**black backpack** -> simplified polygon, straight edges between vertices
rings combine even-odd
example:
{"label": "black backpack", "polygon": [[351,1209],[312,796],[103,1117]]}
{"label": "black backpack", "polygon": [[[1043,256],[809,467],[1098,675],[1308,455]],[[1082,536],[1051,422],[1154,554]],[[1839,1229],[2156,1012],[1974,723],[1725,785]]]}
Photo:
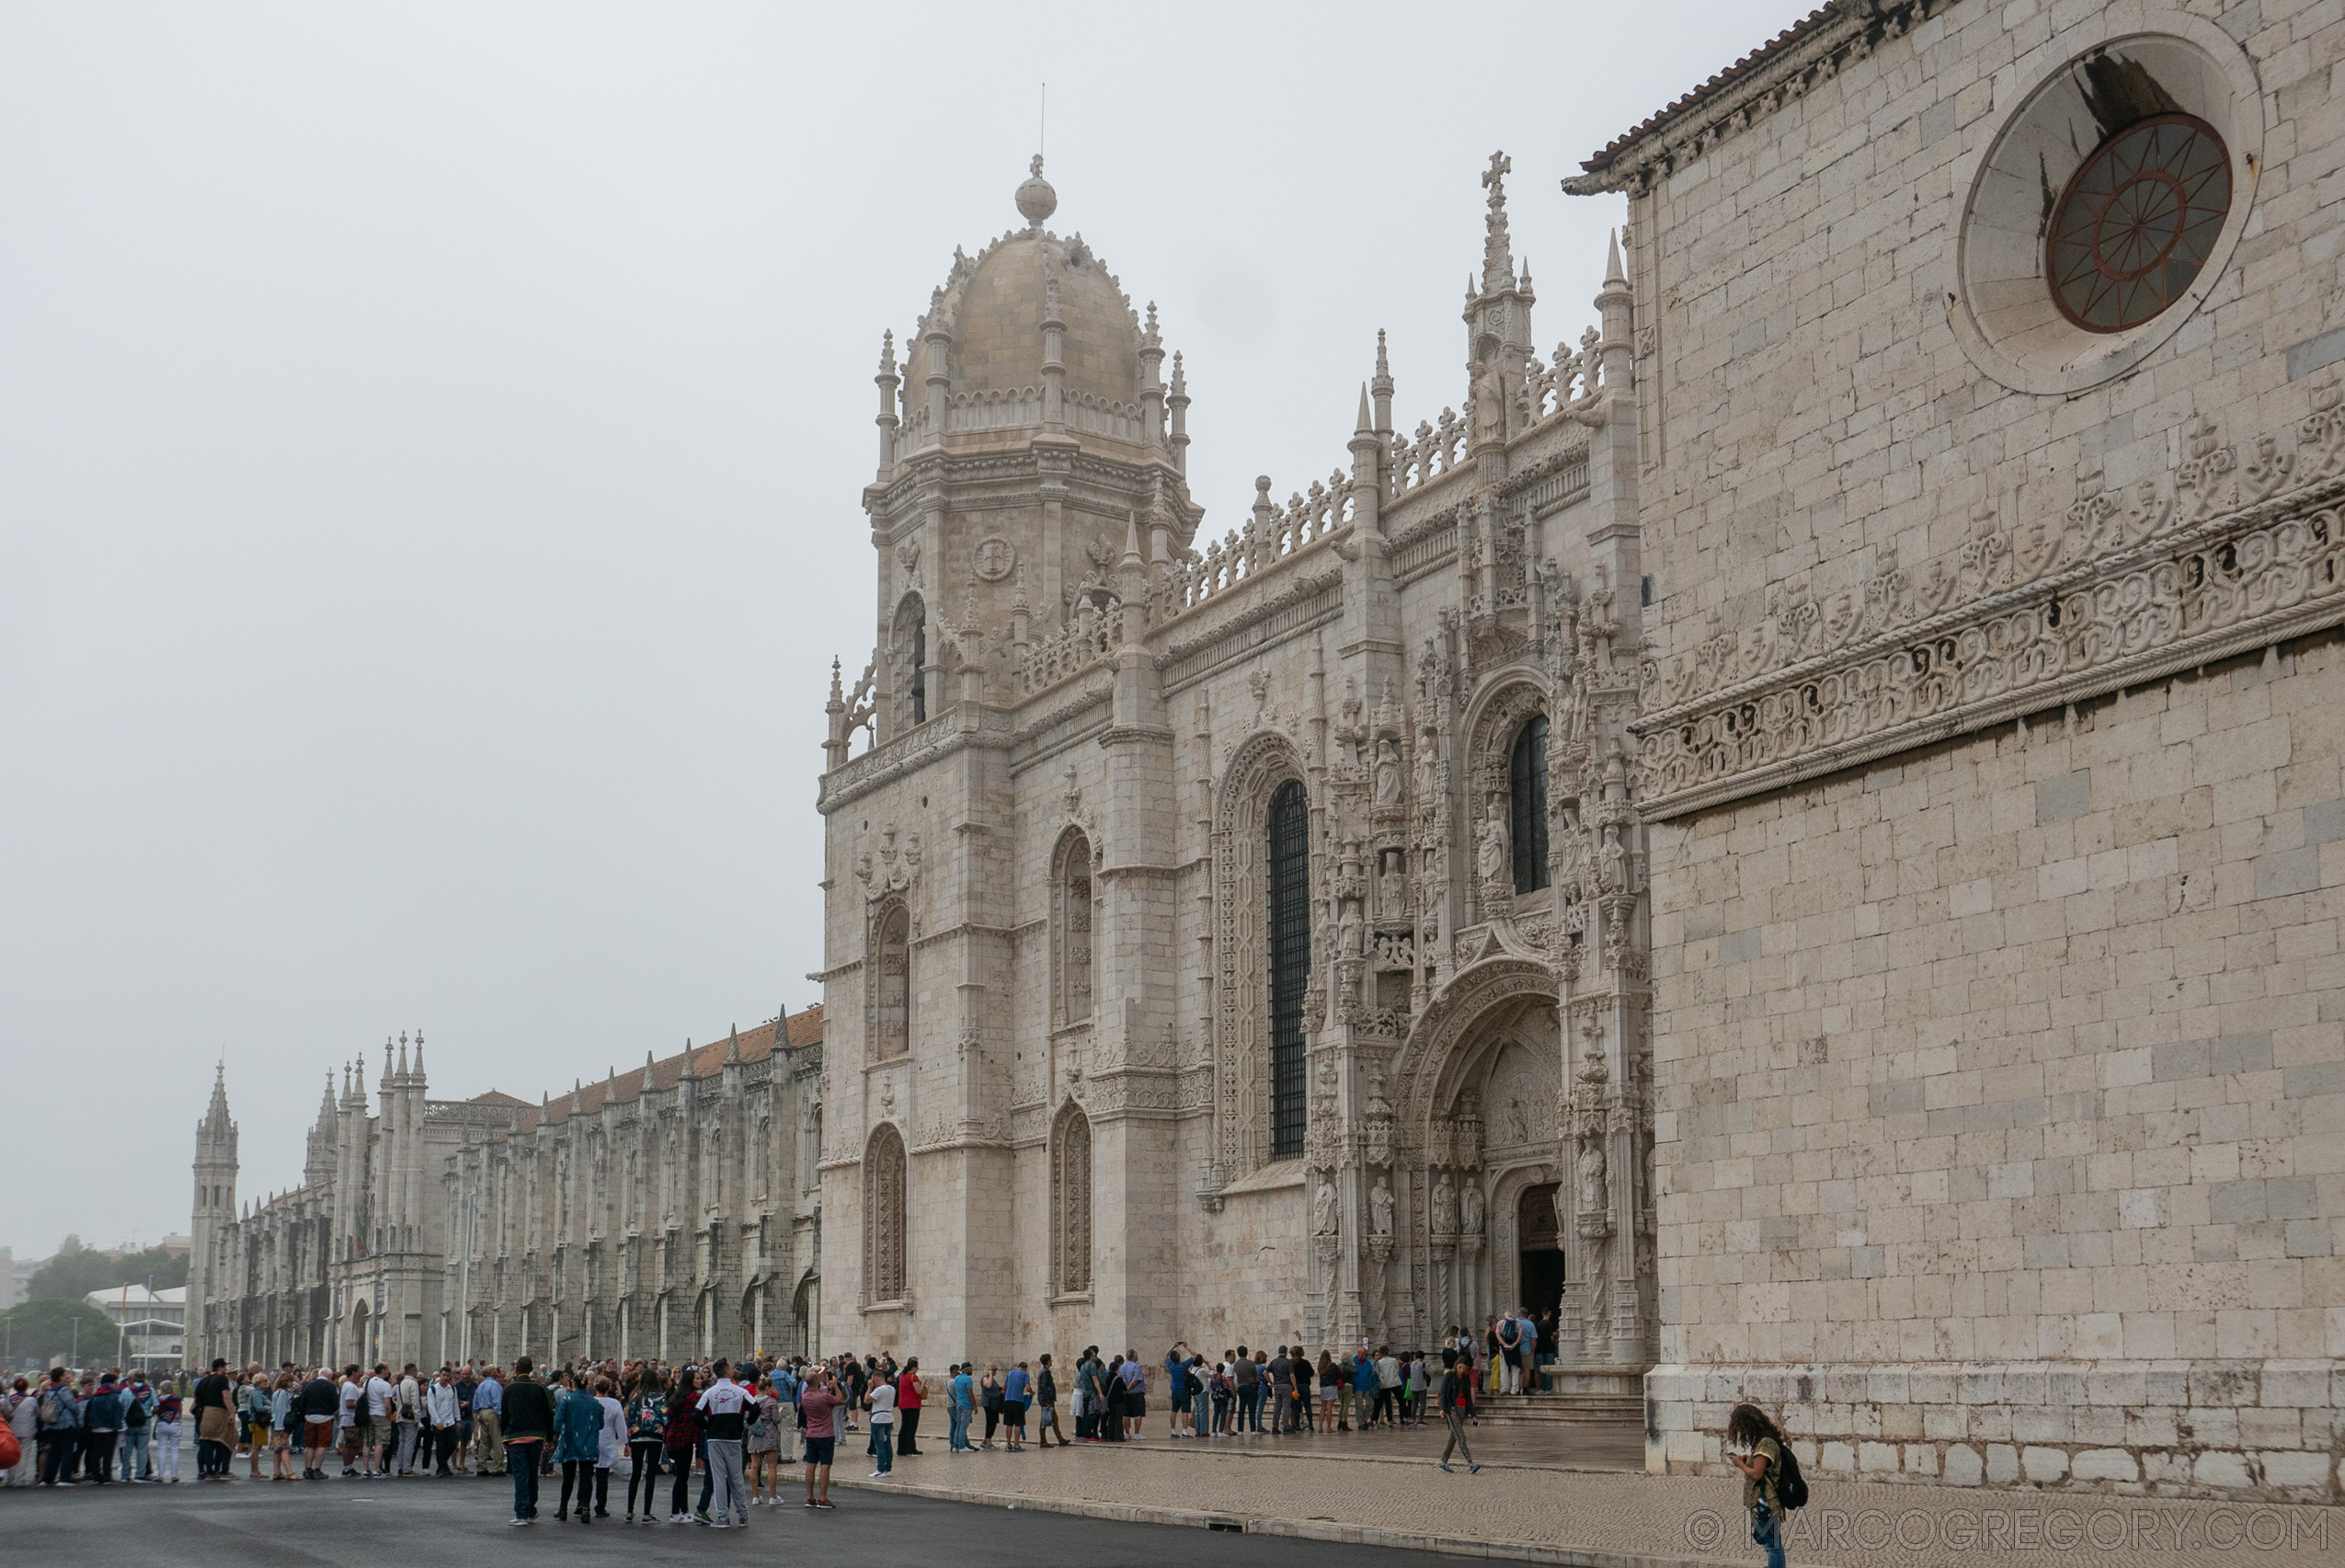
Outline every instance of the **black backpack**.
{"label": "black backpack", "polygon": [[1788,1439],[1778,1441],[1780,1451],[1779,1469],[1776,1488],[1778,1501],[1786,1512],[1803,1507],[1808,1500],[1808,1488]]}

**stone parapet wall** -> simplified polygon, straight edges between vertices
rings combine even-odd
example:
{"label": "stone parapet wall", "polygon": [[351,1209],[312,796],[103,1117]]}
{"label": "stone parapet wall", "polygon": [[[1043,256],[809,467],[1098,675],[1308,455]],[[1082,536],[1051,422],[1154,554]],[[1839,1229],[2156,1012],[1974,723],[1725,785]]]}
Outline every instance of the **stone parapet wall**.
{"label": "stone parapet wall", "polygon": [[2300,1503],[2337,1503],[2340,1494],[2339,1457],[2345,1447],[2345,1368],[2335,1358],[2248,1360],[2203,1358],[1687,1366],[1660,1366],[1648,1375],[1648,1469],[1655,1472],[1730,1474],[1722,1438],[1732,1406],[1746,1400],[1768,1410],[1791,1438],[1801,1465],[1821,1478],[1910,1481],[1964,1486],[2014,1485],[2131,1494],[2261,1497]]}

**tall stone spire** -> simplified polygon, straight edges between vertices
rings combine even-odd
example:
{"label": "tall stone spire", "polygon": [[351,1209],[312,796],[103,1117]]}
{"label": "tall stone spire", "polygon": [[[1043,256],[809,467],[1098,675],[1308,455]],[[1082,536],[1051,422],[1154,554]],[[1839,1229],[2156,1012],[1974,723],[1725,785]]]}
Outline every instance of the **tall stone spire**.
{"label": "tall stone spire", "polygon": [[224,1085],[224,1059],[216,1066],[215,1082],[207,1111],[200,1128],[200,1135],[214,1139],[224,1138],[232,1134],[233,1128]]}
{"label": "tall stone spire", "polygon": [[313,1189],[323,1188],[334,1176],[339,1106],[335,1091],[333,1072],[329,1069],[326,1074],[319,1117],[308,1135],[303,1185]]}

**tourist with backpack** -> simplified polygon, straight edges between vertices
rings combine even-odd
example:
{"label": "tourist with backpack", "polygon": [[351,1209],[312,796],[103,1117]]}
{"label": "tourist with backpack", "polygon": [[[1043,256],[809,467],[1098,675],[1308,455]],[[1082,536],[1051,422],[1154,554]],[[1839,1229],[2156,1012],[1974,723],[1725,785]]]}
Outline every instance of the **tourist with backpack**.
{"label": "tourist with backpack", "polygon": [[145,1482],[152,1479],[149,1447],[154,1393],[141,1374],[133,1372],[121,1388],[124,1396],[120,1479]]}
{"label": "tourist with backpack", "polygon": [[1784,1568],[1785,1557],[1780,1533],[1784,1513],[1805,1505],[1808,1489],[1779,1426],[1757,1406],[1743,1402],[1731,1413],[1726,1431],[1727,1458],[1745,1477],[1742,1504],[1752,1518],[1752,1540],[1765,1551],[1767,1568]]}

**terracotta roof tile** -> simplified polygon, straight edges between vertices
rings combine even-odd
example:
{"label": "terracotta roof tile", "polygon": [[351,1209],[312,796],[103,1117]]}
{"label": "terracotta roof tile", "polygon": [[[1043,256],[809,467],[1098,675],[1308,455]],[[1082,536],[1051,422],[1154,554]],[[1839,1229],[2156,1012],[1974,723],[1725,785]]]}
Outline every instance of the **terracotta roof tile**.
{"label": "terracotta roof tile", "polygon": [[[635,1067],[550,1097],[542,1108],[491,1092],[475,1102],[526,1105],[523,1115],[516,1118],[514,1131],[526,1131],[541,1125],[557,1125],[572,1116],[599,1112],[608,1101],[623,1104],[641,1097],[646,1069]],[[654,1089],[669,1090],[686,1076],[711,1078],[719,1077],[735,1043],[730,1029],[726,1036],[649,1064]],[[785,1050],[818,1044],[823,1039],[823,1011],[819,1002],[784,1019]],[[739,1058],[744,1064],[765,1060],[774,1052],[776,1021],[770,1020],[738,1033]]]}

